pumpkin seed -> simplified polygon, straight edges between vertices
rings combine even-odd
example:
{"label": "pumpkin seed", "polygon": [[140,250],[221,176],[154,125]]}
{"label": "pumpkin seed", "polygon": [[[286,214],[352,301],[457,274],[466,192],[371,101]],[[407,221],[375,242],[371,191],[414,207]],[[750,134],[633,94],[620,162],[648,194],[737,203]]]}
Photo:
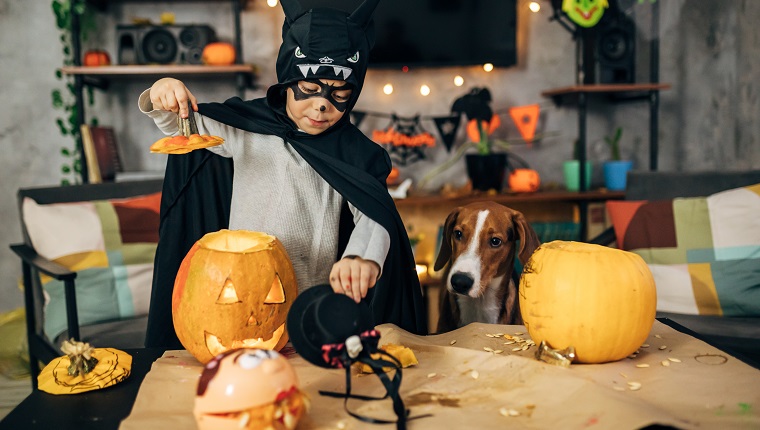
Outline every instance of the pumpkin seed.
{"label": "pumpkin seed", "polygon": [[646,368],[650,367],[650,365],[645,363],[641,363],[643,364],[637,364],[636,367],[639,368]]}
{"label": "pumpkin seed", "polygon": [[641,383],[637,382],[628,382],[628,384],[629,390],[634,391],[636,391],[640,389],[642,385]]}
{"label": "pumpkin seed", "polygon": [[499,354],[503,353],[503,350],[494,350],[493,353],[495,354]]}
{"label": "pumpkin seed", "polygon": [[625,388],[624,387],[616,386],[612,388],[615,390],[618,391],[625,391]]}
{"label": "pumpkin seed", "polygon": [[470,376],[474,379],[478,379],[479,377],[479,372],[476,370],[472,370],[470,374]]}
{"label": "pumpkin seed", "polygon": [[507,342],[504,342],[504,345],[510,345],[516,343],[514,340],[511,340]]}
{"label": "pumpkin seed", "polygon": [[672,362],[680,363],[681,361],[681,360],[676,358],[668,357],[668,360]]}
{"label": "pumpkin seed", "polygon": [[662,339],[662,336],[658,334],[656,334],[655,337],[659,339]]}
{"label": "pumpkin seed", "polygon": [[659,350],[664,350],[668,347],[665,345],[663,345],[659,347]]}
{"label": "pumpkin seed", "polygon": [[437,374],[434,372],[430,373],[426,376],[429,378],[432,378],[436,376]]}
{"label": "pumpkin seed", "polygon": [[513,348],[512,351],[514,352],[523,350],[522,349],[522,347],[518,347],[520,346]]}
{"label": "pumpkin seed", "polygon": [[450,345],[454,345],[457,341],[456,340],[452,340],[450,343]]}
{"label": "pumpkin seed", "polygon": [[642,344],[641,347],[643,348],[647,348],[651,345],[644,343],[646,344]]}
{"label": "pumpkin seed", "polygon": [[670,366],[670,361],[666,360],[663,360],[661,363],[661,365],[666,367],[669,366]]}
{"label": "pumpkin seed", "polygon": [[488,352],[493,352],[493,349],[489,347],[484,347],[483,349]]}

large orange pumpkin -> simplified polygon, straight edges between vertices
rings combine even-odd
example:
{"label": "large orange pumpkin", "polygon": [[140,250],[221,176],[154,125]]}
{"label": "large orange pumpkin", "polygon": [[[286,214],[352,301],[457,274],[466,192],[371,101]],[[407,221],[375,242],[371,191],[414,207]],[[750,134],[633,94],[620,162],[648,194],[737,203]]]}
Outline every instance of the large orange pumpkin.
{"label": "large orange pumpkin", "polygon": [[654,322],[656,310],[656,293],[654,280],[650,270],[641,257],[634,253],[598,245],[576,242],[554,241],[541,245],[526,263],[519,287],[521,315],[532,339],[537,343],[545,340],[551,348],[563,349],[571,346],[575,348],[577,362],[585,363],[601,363],[619,360],[626,357],[637,350],[648,336]]}
{"label": "large orange pumpkin", "polygon": [[264,233],[240,230],[222,230],[207,234],[195,243],[182,262],[175,281],[172,300],[173,323],[178,337],[184,347],[202,363],[208,362],[216,355],[228,350],[243,347],[280,350],[287,342],[288,338],[285,328],[287,314],[297,294],[297,284],[292,264],[281,242],[275,237]]}

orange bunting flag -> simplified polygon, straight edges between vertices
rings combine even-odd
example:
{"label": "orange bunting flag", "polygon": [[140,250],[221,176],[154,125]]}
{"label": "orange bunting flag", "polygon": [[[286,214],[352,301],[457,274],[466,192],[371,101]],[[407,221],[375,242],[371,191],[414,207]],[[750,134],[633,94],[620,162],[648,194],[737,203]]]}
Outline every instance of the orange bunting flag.
{"label": "orange bunting flag", "polygon": [[509,112],[522,137],[529,146],[531,144],[534,138],[540,111],[540,106],[537,104],[523,106],[513,107],[509,109]]}

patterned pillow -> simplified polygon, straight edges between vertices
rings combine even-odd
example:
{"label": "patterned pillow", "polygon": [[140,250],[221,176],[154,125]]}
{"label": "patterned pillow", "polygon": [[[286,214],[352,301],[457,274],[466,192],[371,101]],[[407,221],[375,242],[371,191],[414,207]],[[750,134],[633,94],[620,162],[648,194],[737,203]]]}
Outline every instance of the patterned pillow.
{"label": "patterned pillow", "polygon": [[[22,216],[32,244],[38,254],[77,272],[76,293],[79,322],[82,325],[148,314],[154,258],[158,237],[159,213],[161,193],[147,195],[124,199],[39,205],[31,198],[24,199],[22,207]],[[44,331],[51,340],[66,330],[64,283],[42,275],[42,280],[45,296],[44,319]]]}
{"label": "patterned pillow", "polygon": [[618,247],[639,254],[648,264],[654,276],[657,287],[658,310],[686,314],[738,316],[760,316],[760,215],[760,184],[725,191],[706,197],[682,198],[660,201],[608,201],[607,206],[616,234]]}

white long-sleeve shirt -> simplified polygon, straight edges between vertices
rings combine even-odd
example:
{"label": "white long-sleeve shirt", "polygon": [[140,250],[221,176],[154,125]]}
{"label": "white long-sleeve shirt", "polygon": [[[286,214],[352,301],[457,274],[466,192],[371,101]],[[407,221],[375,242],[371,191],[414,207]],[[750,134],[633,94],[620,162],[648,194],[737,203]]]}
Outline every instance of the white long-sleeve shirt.
{"label": "white long-sleeve shirt", "polygon": [[[324,180],[298,153],[293,147],[278,136],[257,134],[232,127],[194,113],[199,133],[224,137],[225,143],[208,149],[216,154],[233,159],[234,170],[229,228],[264,232],[278,238],[285,248],[293,264],[300,292],[314,285],[329,283],[329,275],[338,253],[338,227],[343,197]],[[353,255],[376,262],[382,269],[390,246],[390,236],[384,228],[349,203],[355,226],[343,256]],[[160,130],[167,135],[178,135],[177,114],[167,111],[153,109],[147,89],[139,98],[140,110],[153,119]]]}

